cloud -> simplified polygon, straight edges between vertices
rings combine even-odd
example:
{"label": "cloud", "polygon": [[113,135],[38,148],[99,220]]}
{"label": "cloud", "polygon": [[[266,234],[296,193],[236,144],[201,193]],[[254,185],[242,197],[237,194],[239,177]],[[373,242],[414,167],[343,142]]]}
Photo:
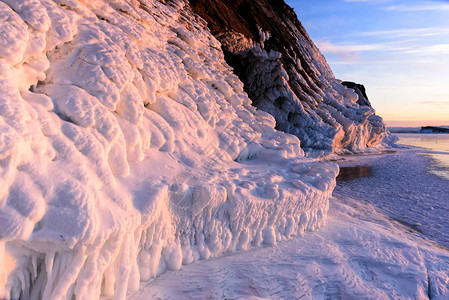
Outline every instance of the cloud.
{"label": "cloud", "polygon": [[344,2],[358,2],[369,3],[373,4],[382,3],[391,2],[391,0],[344,0]]}
{"label": "cloud", "polygon": [[360,59],[360,55],[365,52],[392,52],[392,51],[411,54],[414,53],[418,54],[423,53],[427,50],[440,51],[440,52],[446,48],[442,45],[439,47],[435,47],[435,49],[430,46],[423,47],[417,46],[411,47],[407,45],[405,41],[384,42],[374,43],[365,43],[367,44],[359,43],[333,43],[329,41],[316,40],[316,44],[320,51],[324,53],[329,53],[334,54],[346,61],[350,60],[352,61]]}
{"label": "cloud", "polygon": [[416,37],[429,37],[436,36],[449,35],[449,26],[438,26],[434,27],[409,28],[400,29],[374,31],[362,32],[354,35],[365,36],[375,36],[389,38],[393,38]]}
{"label": "cloud", "polygon": [[326,52],[337,53],[355,52],[368,51],[373,51],[380,50],[383,48],[381,44],[365,44],[345,43],[335,44],[328,41],[322,41],[318,40],[316,43],[321,50]]}
{"label": "cloud", "polygon": [[382,45],[378,44],[366,44],[344,43],[340,43],[338,44],[327,41],[317,40],[316,44],[320,51],[324,53],[331,53],[336,55],[340,58],[347,63],[353,63],[360,60],[360,53],[368,51],[377,51],[382,50]]}
{"label": "cloud", "polygon": [[[375,42],[368,43],[358,42],[346,42],[336,43],[326,40],[316,40],[316,44],[320,51],[326,54],[334,54],[340,62],[337,64],[353,64],[361,60],[362,54],[373,54],[377,57],[383,56],[382,60],[389,58],[394,62],[398,62],[398,57],[402,61],[409,60],[415,64],[420,63],[433,63],[437,60],[441,60],[441,55],[449,55],[449,38],[424,39],[422,37],[426,35],[432,35],[432,32],[438,31],[438,27],[430,28],[383,31],[364,33],[362,35],[378,35],[381,39]],[[449,37],[449,29],[445,29],[448,36]],[[386,37],[391,38],[385,42]],[[364,61],[370,58],[366,56]]]}
{"label": "cloud", "polygon": [[449,54],[449,44],[437,44],[435,45],[425,46],[419,47],[405,51],[405,53],[414,54],[434,55]]}
{"label": "cloud", "polygon": [[449,101],[422,101],[418,102],[419,104],[432,105],[440,105],[444,106],[449,105]]}
{"label": "cloud", "polygon": [[446,3],[427,2],[417,5],[394,5],[386,7],[385,10],[394,11],[449,11],[449,4],[447,1],[443,1]]}

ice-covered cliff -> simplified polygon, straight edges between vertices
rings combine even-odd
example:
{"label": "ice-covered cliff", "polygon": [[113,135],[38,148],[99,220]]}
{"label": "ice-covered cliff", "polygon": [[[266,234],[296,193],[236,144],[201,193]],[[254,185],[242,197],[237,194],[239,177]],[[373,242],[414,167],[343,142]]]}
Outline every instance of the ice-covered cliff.
{"label": "ice-covered cliff", "polygon": [[[316,162],[304,157],[298,137],[274,130],[275,121],[272,116],[252,106],[241,82],[225,61],[220,44],[208,30],[205,21],[193,13],[187,2],[180,0],[79,1],[71,0],[1,0],[0,8],[0,299],[97,299],[101,296],[123,299],[128,291],[137,289],[140,281],[145,281],[169,269],[180,269],[181,265],[262,244],[273,244],[322,225],[338,169],[334,164]],[[356,94],[341,87],[341,92],[348,94],[352,102],[347,104],[340,98],[345,113],[369,117],[371,108],[355,108]],[[279,53],[267,52],[255,46],[249,57],[271,63],[281,73]],[[326,112],[317,110],[307,128],[322,128],[321,135],[334,127],[326,124],[317,116]],[[330,79],[322,83],[331,93],[334,82]],[[280,76],[274,83],[287,84],[286,77]],[[365,125],[358,127],[347,121],[354,132]],[[263,101],[257,97],[260,108]]]}
{"label": "ice-covered cliff", "polygon": [[226,60],[234,69],[244,84],[244,88],[256,107],[275,116],[277,129],[296,135],[301,141],[302,148],[311,156],[320,156],[335,152],[357,152],[369,150],[391,141],[381,117],[377,116],[368,101],[336,79],[320,52],[311,40],[292,9],[281,0],[246,0],[238,1],[216,0],[190,0],[193,9],[206,20],[211,31],[222,44]]}

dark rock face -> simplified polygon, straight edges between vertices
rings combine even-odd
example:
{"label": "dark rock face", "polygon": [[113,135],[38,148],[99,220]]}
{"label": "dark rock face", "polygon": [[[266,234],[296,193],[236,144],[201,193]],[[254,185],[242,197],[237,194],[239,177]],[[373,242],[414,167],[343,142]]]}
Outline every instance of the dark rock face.
{"label": "dark rock face", "polygon": [[[311,41],[292,8],[280,0],[239,0],[235,1],[217,0],[190,0],[190,4],[195,12],[205,19],[211,32],[219,39],[228,55],[238,55],[239,41],[234,40],[235,34],[243,35],[244,38],[256,43],[264,39],[265,32],[270,34],[270,38],[265,41],[264,48],[267,52],[274,49],[282,54],[281,62],[287,67],[293,68],[310,83],[312,81],[319,86],[321,82],[318,77],[312,75],[318,75],[309,60],[314,57],[312,51],[319,51]],[[323,60],[319,69],[327,75],[332,77],[332,72]],[[245,67],[236,65],[238,72]],[[297,39],[302,38],[302,43]],[[298,59],[300,64],[296,64]],[[318,61],[314,63],[319,65]]]}
{"label": "dark rock face", "polygon": [[355,92],[359,97],[357,103],[362,106],[367,106],[371,107],[371,103],[369,101],[364,85],[348,81],[343,81],[342,84],[343,85],[354,90]]}
{"label": "dark rock face", "polygon": [[189,0],[192,10],[206,20],[212,33],[221,43],[226,59],[244,84],[244,88],[256,107],[269,113],[275,117],[278,129],[300,137],[302,148],[312,156],[326,155],[332,152],[362,151],[368,147],[380,145],[389,138],[381,118],[375,115],[363,86],[348,81],[344,85],[335,78],[325,59],[311,40],[292,9],[281,0]]}

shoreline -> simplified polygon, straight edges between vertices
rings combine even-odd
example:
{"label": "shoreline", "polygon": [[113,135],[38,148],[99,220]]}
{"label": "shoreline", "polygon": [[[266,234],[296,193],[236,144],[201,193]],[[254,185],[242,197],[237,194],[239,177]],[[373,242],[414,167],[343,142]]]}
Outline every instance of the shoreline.
{"label": "shoreline", "polygon": [[353,156],[336,162],[342,168],[357,168],[357,166],[370,169],[369,176],[337,181],[337,185],[334,191],[334,195],[350,197],[362,202],[367,202],[389,217],[410,225],[415,230],[422,233],[424,237],[444,247],[449,248],[449,234],[445,232],[445,228],[449,228],[449,213],[446,208],[449,204],[449,180],[430,172],[431,157],[419,153],[422,149],[406,145],[400,145],[395,153],[383,154],[372,156]]}

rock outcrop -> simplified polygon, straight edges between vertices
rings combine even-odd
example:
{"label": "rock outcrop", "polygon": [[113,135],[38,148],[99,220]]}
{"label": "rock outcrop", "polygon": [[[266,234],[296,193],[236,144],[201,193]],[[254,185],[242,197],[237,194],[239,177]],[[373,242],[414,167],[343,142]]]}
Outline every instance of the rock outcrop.
{"label": "rock outcrop", "polygon": [[256,107],[273,115],[276,120],[276,128],[295,135],[301,140],[301,146],[309,155],[317,156],[346,151],[358,152],[381,145],[385,141],[389,140],[384,123],[371,106],[361,85],[344,85],[335,78],[325,59],[309,37],[293,10],[281,0],[243,0],[237,1],[215,0],[189,0],[190,4],[194,11],[207,21],[212,34],[221,42],[226,61],[233,67],[235,72],[244,84],[244,88]]}
{"label": "rock outcrop", "polygon": [[370,102],[366,93],[366,89],[365,89],[364,85],[355,83],[356,82],[344,81],[342,83],[345,87],[353,89],[354,91],[358,96],[359,97],[357,103],[361,106],[367,106],[372,107],[371,103]]}

